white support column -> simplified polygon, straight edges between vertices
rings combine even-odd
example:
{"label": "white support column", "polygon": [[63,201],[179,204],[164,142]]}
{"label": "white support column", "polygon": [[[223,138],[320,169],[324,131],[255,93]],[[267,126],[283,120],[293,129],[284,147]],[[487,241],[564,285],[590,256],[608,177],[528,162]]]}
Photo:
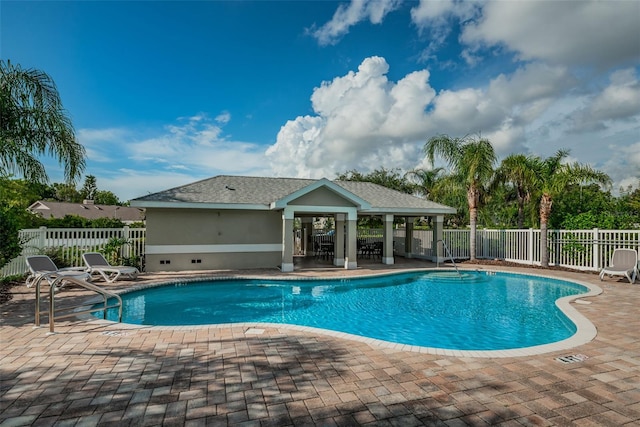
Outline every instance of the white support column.
{"label": "white support column", "polygon": [[294,211],[289,208],[285,208],[282,216],[283,222],[282,226],[283,236],[283,245],[281,271],[284,272],[290,272],[294,271],[293,256],[293,241]]}
{"label": "white support column", "polygon": [[346,254],[344,262],[344,268],[349,270],[353,269],[357,269],[357,211],[355,208],[347,213],[346,226],[346,240],[345,244],[346,248]]}
{"label": "white support column", "polygon": [[302,217],[303,240],[303,244],[302,248],[305,256],[309,256],[309,252],[313,250],[313,242],[309,241],[312,237],[313,227],[313,217]]}
{"label": "white support column", "polygon": [[345,214],[339,213],[334,215],[335,223],[334,248],[334,256],[333,263],[335,266],[342,267],[345,265]]}
{"label": "white support column", "polygon": [[385,264],[390,265],[394,264],[393,243],[393,223],[394,215],[390,214],[386,214],[383,218],[384,225],[383,234],[383,244],[382,263]]}
{"label": "white support column", "polygon": [[409,259],[413,257],[413,227],[413,221],[411,217],[406,217],[405,220],[405,258]]}
{"label": "white support column", "polygon": [[445,257],[443,245],[443,216],[437,216],[432,219],[433,229],[432,252],[432,261],[438,264],[445,261]]}

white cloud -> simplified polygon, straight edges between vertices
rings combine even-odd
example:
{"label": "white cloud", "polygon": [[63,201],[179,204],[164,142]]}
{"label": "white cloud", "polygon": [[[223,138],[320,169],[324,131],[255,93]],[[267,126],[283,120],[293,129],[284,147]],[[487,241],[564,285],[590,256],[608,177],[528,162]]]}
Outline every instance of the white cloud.
{"label": "white cloud", "polygon": [[266,151],[275,173],[281,176],[330,177],[350,169],[373,169],[382,166],[390,168],[405,166],[408,159],[415,159],[421,148],[415,143],[424,136],[427,129],[425,108],[436,94],[428,83],[429,73],[425,70],[412,73],[396,83],[390,82],[386,76],[389,66],[383,58],[373,57],[364,60],[356,72],[351,72],[330,82],[324,82],[314,92],[311,98],[313,108],[317,116],[304,116],[288,122],[281,128],[275,144]]}
{"label": "white cloud", "polygon": [[114,144],[120,144],[128,138],[128,134],[127,130],[119,128],[108,128],[106,129],[79,129],[76,134],[79,143],[85,147],[87,158],[91,161],[108,163],[113,161],[109,151]]}
{"label": "white cloud", "polygon": [[610,79],[611,83],[601,93],[594,97],[593,101],[588,107],[588,115],[587,120],[596,120],[625,119],[630,117],[637,116],[640,109],[640,83],[634,69],[625,69],[612,74]]}
{"label": "white cloud", "polygon": [[223,124],[224,124],[228,123],[231,119],[231,115],[228,111],[224,111],[215,118],[216,122]]}
{"label": "white cloud", "polygon": [[[428,137],[441,133],[457,136],[479,133],[493,141],[499,155],[524,149],[525,130],[520,114],[534,115],[535,107],[526,108],[548,94],[547,90],[533,90],[530,95],[506,96],[513,81],[506,77],[497,80],[489,89],[465,88],[458,90],[444,90],[437,94],[429,84],[429,72],[425,70],[412,72],[397,82],[387,80],[389,66],[383,58],[373,57],[364,60],[356,71],[322,84],[312,95],[311,100],[316,116],[299,117],[283,126],[274,145],[266,151],[276,175],[309,177],[330,176],[352,169],[369,171],[380,167],[410,169],[423,162],[422,148]],[[527,79],[523,70],[517,79]]]}
{"label": "white cloud", "polygon": [[165,126],[164,131],[150,137],[142,138],[131,141],[124,147],[127,155],[130,159],[168,165],[172,168],[183,166],[198,171],[217,171],[223,173],[234,173],[256,169],[262,169],[264,158],[261,147],[256,144],[239,141],[228,141],[222,134],[222,129],[212,123],[208,117],[197,116],[193,118],[185,118],[179,123]]}
{"label": "white cloud", "polygon": [[[416,26],[419,33],[426,36],[427,41],[427,46],[420,55],[420,58],[423,62],[431,59],[437,59],[437,52],[444,45],[447,38],[451,33],[453,28],[450,21],[453,20],[460,22],[464,22],[470,19],[478,13],[478,4],[474,2],[463,1],[445,0],[436,1],[430,0],[420,0],[419,4],[411,9],[411,20]],[[475,60],[471,54],[466,54],[469,64]]]}
{"label": "white cloud", "polygon": [[198,179],[203,179],[209,175],[199,175],[194,176],[189,170],[181,171],[174,171],[166,170],[164,171],[123,168],[114,170],[110,173],[106,171],[100,174],[97,184],[100,189],[107,189],[117,195],[120,200],[126,201],[149,194],[193,182]]}
{"label": "white cloud", "polygon": [[603,148],[608,154],[600,169],[610,176],[613,182],[613,190],[617,191],[620,187],[625,188],[630,185],[634,188],[638,188],[640,181],[640,138],[633,144],[626,146],[618,144],[614,142]]}
{"label": "white cloud", "polygon": [[350,28],[358,23],[367,19],[373,24],[380,24],[388,13],[396,9],[402,1],[399,0],[351,0],[348,6],[341,4],[338,7],[331,20],[317,29],[309,29],[310,33],[317,39],[320,45],[329,45],[337,43],[344,35],[348,33]]}
{"label": "white cloud", "polygon": [[490,96],[498,102],[504,105],[533,102],[543,99],[552,98],[574,86],[575,80],[564,67],[554,67],[541,63],[529,63],[517,69],[513,74],[509,75],[501,74],[490,82],[488,91]]}
{"label": "white cloud", "polygon": [[[372,57],[364,60],[356,70],[323,83],[315,89],[311,99],[314,115],[302,116],[289,121],[281,128],[275,144],[269,147],[266,153],[276,176],[330,177],[353,168],[365,173],[380,167],[411,169],[423,163],[422,147],[430,136],[443,133],[456,137],[478,133],[490,140],[500,157],[515,152],[536,154],[544,157],[554,154],[559,148],[568,148],[578,161],[616,173],[612,177],[616,182],[633,175],[638,168],[633,155],[617,156],[618,167],[611,165],[603,168],[602,140],[617,144],[616,149],[620,153],[628,149],[631,134],[638,140],[640,117],[637,76],[631,69],[611,72],[609,84],[599,90],[591,80],[582,80],[564,67],[533,63],[525,64],[511,74],[500,74],[484,87],[464,87],[436,92],[429,84],[429,72],[425,70],[416,71],[395,82],[388,80],[389,66],[384,58]],[[598,131],[587,131],[574,126],[579,113],[600,125]],[[585,91],[585,86],[596,92],[591,94]]]}
{"label": "white cloud", "polygon": [[190,182],[194,180],[219,174],[268,175],[263,146],[253,143],[226,139],[222,128],[213,123],[224,123],[229,116],[224,113],[214,121],[205,114],[179,118],[176,122],[159,129],[147,130],[144,136],[127,129],[82,129],[78,131],[79,140],[87,148],[88,156],[86,173],[99,176],[98,188],[111,190],[124,200]]}
{"label": "white cloud", "polygon": [[605,67],[627,61],[636,61],[640,47],[640,26],[637,21],[640,14],[640,2],[624,0],[599,1],[589,0],[576,1],[490,1],[483,4],[481,18],[465,26],[461,38],[473,50],[483,46],[503,46],[516,53],[521,60],[541,60],[554,64],[590,65],[598,67]]}

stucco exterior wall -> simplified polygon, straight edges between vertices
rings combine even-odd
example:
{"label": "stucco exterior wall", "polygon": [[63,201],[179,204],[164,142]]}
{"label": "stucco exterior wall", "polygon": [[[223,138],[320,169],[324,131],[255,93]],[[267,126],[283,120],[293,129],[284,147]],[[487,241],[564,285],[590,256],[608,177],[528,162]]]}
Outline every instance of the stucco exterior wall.
{"label": "stucco exterior wall", "polygon": [[319,188],[289,202],[289,205],[300,206],[300,205],[315,206],[331,206],[340,207],[345,206],[352,207],[356,206],[345,199],[345,198],[326,188]]}
{"label": "stucco exterior wall", "polygon": [[225,269],[272,268],[280,265],[282,258],[282,216],[281,212],[265,211],[183,209],[148,208],[147,213],[147,229],[145,267],[146,271],[171,271]]}

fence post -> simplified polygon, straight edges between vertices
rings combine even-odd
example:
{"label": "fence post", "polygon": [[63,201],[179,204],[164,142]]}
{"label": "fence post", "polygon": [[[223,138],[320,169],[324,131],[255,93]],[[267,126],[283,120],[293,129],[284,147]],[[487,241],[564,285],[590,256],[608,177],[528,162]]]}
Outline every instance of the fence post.
{"label": "fence post", "polygon": [[39,227],[39,231],[40,229],[38,236],[38,246],[39,250],[44,250],[46,242],[46,238],[47,228],[46,226],[43,226]]}
{"label": "fence post", "polygon": [[597,271],[601,270],[600,269],[599,244],[599,232],[598,228],[594,228],[593,230],[593,234],[592,239],[593,243],[592,247],[593,249],[592,256],[593,260],[592,263],[592,267]]}
{"label": "fence post", "polygon": [[487,232],[488,232],[486,228],[482,228],[482,254],[480,257],[477,253],[475,257],[482,258],[490,258],[489,256],[490,252],[488,247],[489,243],[489,239],[487,237]]}
{"label": "fence post", "polygon": [[534,265],[534,235],[533,228],[529,228],[528,235],[528,260],[530,265]]}
{"label": "fence post", "polygon": [[122,234],[123,238],[128,244],[123,245],[122,250],[123,250],[122,257],[127,259],[130,258],[130,254],[131,250],[130,245],[130,229],[128,225],[124,225],[122,230]]}

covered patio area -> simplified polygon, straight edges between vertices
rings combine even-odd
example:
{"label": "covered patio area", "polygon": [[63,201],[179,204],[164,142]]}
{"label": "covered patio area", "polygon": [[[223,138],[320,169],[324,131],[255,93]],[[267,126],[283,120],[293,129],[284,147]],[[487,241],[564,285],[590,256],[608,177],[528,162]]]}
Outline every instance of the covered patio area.
{"label": "covered patio area", "polygon": [[[413,242],[412,235],[413,221],[414,217],[429,217],[433,226],[434,234],[433,244],[434,262],[443,259],[442,238],[444,214],[455,213],[455,209],[366,182],[334,182],[322,179],[297,190],[271,204],[271,209],[281,209],[283,220],[283,245],[281,269],[284,273],[293,271],[293,260],[295,249],[294,224],[297,217],[301,220],[301,229],[302,249],[305,254],[323,252],[326,258],[330,258],[335,266],[342,267],[348,270],[357,268],[358,262],[365,255],[378,255],[382,264],[391,265],[395,263],[393,230],[395,219],[404,219],[407,236],[404,243],[404,257],[411,258]],[[357,222],[360,217],[378,217],[383,224],[381,239],[375,242],[364,243],[358,239]],[[330,239],[320,242],[312,242],[310,238],[313,234],[312,221],[317,216],[330,217],[335,225]],[[322,244],[328,244],[328,248],[322,248]]]}

